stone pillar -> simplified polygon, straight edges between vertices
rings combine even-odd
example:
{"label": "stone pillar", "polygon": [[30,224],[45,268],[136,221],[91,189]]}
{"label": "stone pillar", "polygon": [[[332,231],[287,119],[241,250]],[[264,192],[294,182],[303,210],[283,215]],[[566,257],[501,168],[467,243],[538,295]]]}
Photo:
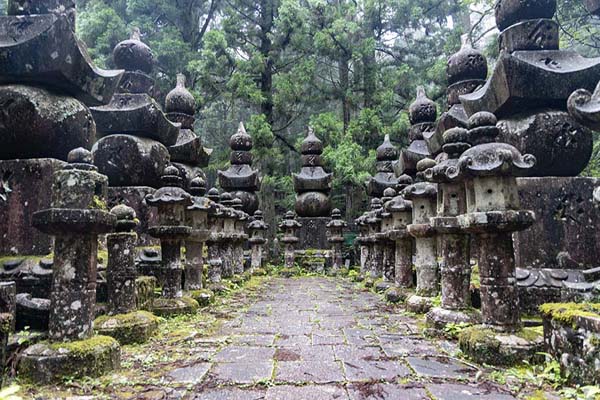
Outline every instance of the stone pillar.
{"label": "stone pillar", "polygon": [[[0,367],[3,372],[6,365],[7,347],[9,335],[14,332],[16,319],[16,286],[15,282],[0,282]],[[0,388],[3,383],[4,374],[0,374]]]}
{"label": "stone pillar", "polygon": [[250,234],[249,242],[251,247],[251,271],[262,268],[263,260],[263,248],[267,241],[264,236],[265,231],[268,229],[268,225],[264,223],[262,211],[258,210],[254,213],[254,220],[248,224],[248,230]]}
{"label": "stone pillar", "polygon": [[208,216],[211,205],[211,201],[203,195],[206,193],[205,181],[200,177],[195,177],[190,184],[190,193],[192,196],[193,204],[187,208],[186,214],[187,224],[192,227],[192,234],[185,240],[186,252],[185,279],[184,289],[188,291],[200,290],[203,286],[202,280],[203,276],[204,258],[203,254],[205,242],[208,240],[210,233],[208,229]]}
{"label": "stone pillar", "polygon": [[107,281],[108,313],[112,315],[117,314],[125,314],[136,310],[136,286],[137,272],[135,261],[137,238],[137,234],[132,231],[137,225],[135,210],[125,205],[120,205],[111,209],[111,213],[115,215],[117,219],[116,228],[117,232],[107,235],[107,248],[108,252],[107,273]]}
{"label": "stone pillar", "polygon": [[370,247],[369,251],[368,266],[368,273],[371,279],[377,279],[383,276],[383,249],[381,243],[381,238],[377,236],[381,231],[381,220],[380,216],[383,206],[381,199],[377,198],[373,198],[371,201],[371,210],[366,215],[365,221],[368,227],[368,234],[367,239]]}
{"label": "stone pillar", "polygon": [[146,202],[151,206],[157,207],[158,213],[159,225],[150,228],[149,234],[161,241],[161,266],[163,270],[164,280],[162,290],[162,297],[156,301],[154,310],[157,314],[166,316],[184,313],[194,313],[198,307],[198,303],[194,300],[183,296],[182,283],[183,266],[181,260],[181,247],[184,240],[190,236],[192,228],[185,225],[185,209],[193,204],[191,197],[186,191],[182,189],[183,181],[177,168],[173,166],[169,166],[164,170],[162,180],[164,185],[154,193],[146,197]]}
{"label": "stone pillar", "polygon": [[249,215],[242,211],[243,204],[241,199],[235,198],[233,201],[233,208],[235,211],[236,219],[234,223],[234,227],[235,235],[233,245],[234,243],[234,249],[233,270],[235,275],[242,275],[244,272],[244,249],[248,236],[245,232],[245,225]]}
{"label": "stone pillar", "polygon": [[328,240],[332,247],[333,255],[333,259],[332,268],[333,272],[336,272],[343,267],[343,261],[342,246],[344,242],[344,237],[343,235],[344,229],[347,225],[345,221],[342,220],[340,209],[333,209],[331,216],[331,221],[327,224],[328,232]]}
{"label": "stone pillar", "polygon": [[209,212],[208,222],[210,233],[207,243],[208,251],[208,273],[207,280],[212,285],[220,283],[223,275],[221,274],[223,261],[221,257],[220,244],[223,239],[222,237],[223,223],[223,207],[219,202],[220,198],[218,190],[215,188],[211,188],[208,193],[208,197],[211,202],[211,208]]}
{"label": "stone pillar", "polygon": [[279,226],[280,230],[282,230],[284,235],[281,240],[284,244],[284,264],[286,268],[293,268],[295,263],[295,246],[298,241],[296,234],[298,229],[301,228],[301,224],[297,221],[296,221],[294,212],[288,211],[284,217],[284,219]]}
{"label": "stone pillar", "polygon": [[412,258],[413,252],[413,238],[408,234],[407,227],[411,222],[412,218],[412,203],[404,198],[402,195],[397,194],[392,189],[388,189],[390,194],[396,194],[386,205],[386,210],[392,214],[393,222],[392,228],[389,234],[389,238],[395,242],[395,286],[406,289],[414,287],[413,278],[413,262]]}
{"label": "stone pillar", "polygon": [[222,264],[221,274],[224,279],[229,279],[233,277],[234,271],[234,250],[235,228],[236,213],[232,207],[233,205],[233,196],[229,193],[225,192],[220,194],[220,202],[223,207],[223,212],[222,216],[223,224],[223,240],[221,240],[220,245]]}

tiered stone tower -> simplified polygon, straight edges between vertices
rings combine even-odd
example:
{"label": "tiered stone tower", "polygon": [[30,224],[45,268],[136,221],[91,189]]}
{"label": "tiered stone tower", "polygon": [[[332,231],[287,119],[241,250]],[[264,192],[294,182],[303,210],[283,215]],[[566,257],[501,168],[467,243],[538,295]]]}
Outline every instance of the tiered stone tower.
{"label": "tiered stone tower", "polygon": [[600,75],[600,59],[587,59],[573,51],[559,50],[559,26],[552,18],[556,11],[556,0],[501,0],[496,7],[496,22],[500,31],[500,55],[492,75],[481,89],[459,97],[468,115],[483,111],[493,112],[498,117],[499,141],[513,145],[523,154],[532,154],[538,161],[528,175],[537,177],[518,180],[522,208],[536,211],[537,220],[529,230],[514,234],[517,272],[525,312],[536,312],[538,304],[558,299],[562,282],[578,280],[579,270],[596,265],[600,252],[600,243],[596,238],[600,221],[591,201],[593,189],[599,183],[594,179],[575,177],[587,166],[592,150],[592,132],[567,113],[567,99],[577,88],[593,91]]}
{"label": "tiered stone tower", "polygon": [[161,186],[161,176],[169,161],[170,155],[167,146],[175,146],[180,135],[180,124],[172,123],[162,111],[160,105],[151,97],[154,90],[154,80],[150,75],[153,69],[154,59],[151,49],[141,41],[139,29],[134,29],[131,38],[117,44],[113,52],[114,64],[126,71],[117,93],[113,97],[108,105],[91,109],[98,128],[99,139],[93,147],[94,161],[100,172],[108,176],[110,188],[108,195],[109,207],[123,203],[133,208],[140,221],[137,231],[142,245],[154,243],[146,233],[149,226],[157,223],[155,212],[143,201],[146,196]]}
{"label": "tiered stone tower", "polygon": [[231,166],[226,171],[218,171],[219,183],[222,189],[227,192],[230,192],[233,197],[242,200],[242,210],[248,214],[253,214],[259,207],[259,200],[256,192],[260,190],[260,179],[257,170],[252,169],[252,138],[246,131],[243,123],[240,123],[238,130],[230,139],[230,148],[231,146],[230,160]]}
{"label": "tiered stone tower", "polygon": [[376,153],[377,161],[376,165],[377,173],[367,181],[367,194],[371,197],[382,198],[384,191],[388,188],[395,188],[398,183],[398,180],[394,172],[394,164],[398,158],[398,149],[391,143],[389,135],[386,135],[382,144],[377,149]]}
{"label": "tiered stone tower", "polygon": [[308,133],[301,146],[302,167],[300,173],[293,175],[294,187],[297,194],[295,208],[298,217],[298,221],[302,226],[298,233],[299,241],[298,248],[303,249],[324,249],[328,248],[326,236],[326,227],[330,220],[331,206],[331,200],[329,196],[332,186],[332,174],[326,173],[322,166],[323,143],[315,135],[313,129],[309,128]]}

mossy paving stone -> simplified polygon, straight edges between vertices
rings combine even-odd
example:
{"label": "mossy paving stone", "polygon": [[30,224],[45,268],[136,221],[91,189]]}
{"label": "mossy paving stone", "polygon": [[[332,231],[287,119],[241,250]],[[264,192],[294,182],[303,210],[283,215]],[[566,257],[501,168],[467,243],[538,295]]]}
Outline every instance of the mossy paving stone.
{"label": "mossy paving stone", "polygon": [[497,388],[489,385],[470,385],[462,384],[442,383],[444,384],[428,385],[427,388],[432,395],[438,400],[463,400],[471,398],[481,400],[511,400],[516,399],[514,396],[504,393]]}
{"label": "mossy paving stone", "polygon": [[474,379],[477,372],[478,371],[474,368],[457,360],[446,357],[425,356],[420,358],[414,357],[407,357],[407,360],[411,368],[419,375],[424,377],[437,378],[464,379]]}
{"label": "mossy paving stone", "polygon": [[383,399],[388,400],[430,400],[430,398],[425,390],[417,385],[405,385],[390,383],[368,382],[362,382],[349,385],[347,390],[349,395],[349,400],[379,400]]}

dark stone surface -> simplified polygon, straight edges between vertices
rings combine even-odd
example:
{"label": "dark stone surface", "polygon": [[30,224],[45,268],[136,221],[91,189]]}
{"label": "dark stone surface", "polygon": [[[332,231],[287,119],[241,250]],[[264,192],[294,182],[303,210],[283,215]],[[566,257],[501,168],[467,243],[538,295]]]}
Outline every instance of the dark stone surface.
{"label": "dark stone surface", "polygon": [[32,216],[34,212],[49,207],[52,195],[51,191],[53,174],[64,166],[64,162],[54,159],[33,159],[31,160],[14,160],[0,161],[0,220],[4,221],[0,226],[0,254],[5,255],[17,254],[28,255],[46,255],[51,252],[52,238],[32,227]]}
{"label": "dark stone surface", "polygon": [[148,206],[145,200],[146,196],[154,192],[154,188],[143,186],[118,186],[107,188],[107,206],[110,208],[123,204],[133,208],[139,221],[135,231],[138,235],[138,239],[137,246],[151,246],[159,244],[158,240],[148,235],[148,228],[157,224],[158,219],[155,208]]}
{"label": "dark stone surface", "polygon": [[326,234],[327,230],[327,224],[331,221],[331,217],[298,217],[297,219],[302,225],[297,234],[299,240],[298,245],[298,249],[328,249],[329,247]]}
{"label": "dark stone surface", "polygon": [[70,150],[78,147],[91,148],[96,135],[96,126],[88,108],[76,99],[39,88],[15,84],[0,86],[0,159],[39,158],[54,158],[65,160]]}
{"label": "dark stone surface", "polygon": [[407,360],[412,369],[420,376],[434,378],[451,378],[469,380],[474,379],[477,370],[472,367],[451,358],[445,357],[426,357],[422,358],[412,357],[408,357]]}
{"label": "dark stone surface", "polygon": [[441,384],[431,384],[426,387],[432,395],[438,400],[464,400],[470,398],[484,400],[513,400],[517,398],[490,385],[483,385],[447,383]]}

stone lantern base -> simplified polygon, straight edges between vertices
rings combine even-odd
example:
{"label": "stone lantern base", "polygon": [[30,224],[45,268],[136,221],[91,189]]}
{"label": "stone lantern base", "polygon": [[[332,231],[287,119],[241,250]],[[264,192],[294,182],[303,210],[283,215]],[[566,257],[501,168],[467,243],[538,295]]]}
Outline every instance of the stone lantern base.
{"label": "stone lantern base", "polygon": [[406,302],[407,299],[415,295],[415,288],[408,288],[393,286],[386,290],[385,295],[387,301],[393,303]]}
{"label": "stone lantern base", "polygon": [[327,230],[327,224],[331,221],[331,217],[297,217],[296,219],[302,226],[298,231],[297,235],[299,241],[295,248],[300,250],[317,249],[328,249],[329,247],[326,234]]}
{"label": "stone lantern base", "polygon": [[22,379],[42,384],[54,382],[65,377],[81,378],[85,376],[90,377],[97,377],[120,368],[120,347],[118,341],[108,336],[95,336],[86,340],[58,343],[42,342],[29,347],[21,354],[18,370],[18,376]]}
{"label": "stone lantern base", "polygon": [[198,302],[190,297],[184,297],[174,298],[158,298],[154,300],[153,311],[157,316],[164,317],[168,317],[187,314],[192,314],[196,313],[199,307]]}
{"label": "stone lantern base", "polygon": [[519,364],[524,362],[531,363],[536,363],[543,362],[544,358],[540,353],[544,350],[544,340],[542,327],[527,327],[513,333],[498,332],[481,325],[477,325],[464,329],[459,335],[459,344],[461,351],[471,359],[478,363],[499,366],[509,366]]}
{"label": "stone lantern base", "polygon": [[94,330],[99,334],[105,336],[109,336],[117,340],[121,345],[125,345],[145,342],[158,330],[158,318],[146,311],[135,311],[130,313],[107,316],[107,315],[98,317],[94,322]]}
{"label": "stone lantern base", "polygon": [[420,296],[415,294],[410,296],[406,300],[406,307],[408,311],[418,314],[425,314],[430,311],[434,304],[434,298],[430,297]]}
{"label": "stone lantern base", "polygon": [[439,307],[435,307],[428,312],[426,316],[427,329],[429,333],[438,334],[443,334],[446,327],[450,324],[460,325],[459,324],[471,325],[479,323],[481,320],[481,315],[479,311],[473,308],[461,310],[452,310]]}
{"label": "stone lantern base", "polygon": [[213,291],[209,289],[199,289],[197,290],[193,290],[188,292],[189,297],[197,301],[201,307],[207,306],[213,302],[215,295]]}

